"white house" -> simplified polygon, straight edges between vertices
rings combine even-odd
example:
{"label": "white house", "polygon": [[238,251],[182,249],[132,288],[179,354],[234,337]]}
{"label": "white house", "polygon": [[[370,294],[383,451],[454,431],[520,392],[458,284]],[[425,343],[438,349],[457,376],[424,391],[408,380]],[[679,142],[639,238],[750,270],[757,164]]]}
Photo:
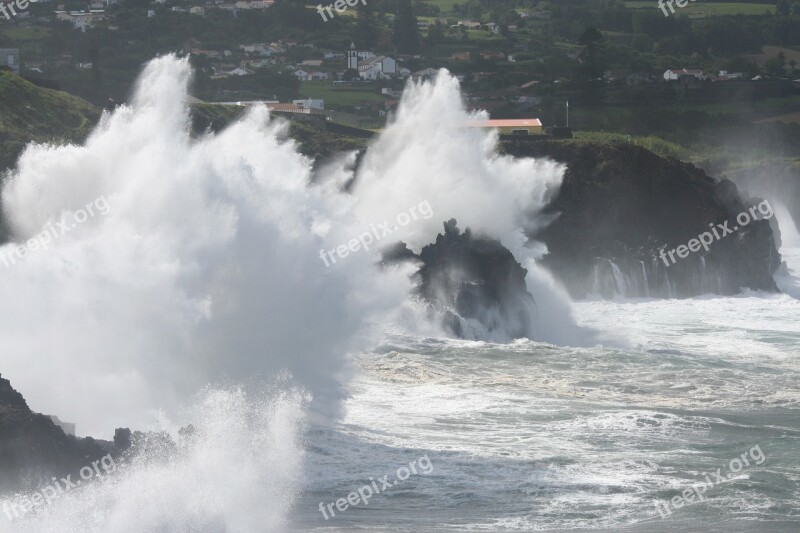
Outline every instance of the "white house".
{"label": "white house", "polygon": [[19,74],[20,70],[20,53],[19,49],[0,49],[0,66],[8,67],[15,73]]}
{"label": "white house", "polygon": [[726,70],[720,70],[719,73],[719,77],[722,79],[740,79],[744,77],[744,74],[740,72],[732,73],[730,73]]}
{"label": "white house", "polygon": [[377,56],[368,59],[362,62],[358,65],[359,74],[363,79],[372,80],[394,77],[397,75],[397,64],[395,60],[389,57],[381,56]]}
{"label": "white house", "polygon": [[417,80],[434,78],[438,74],[438,70],[430,67],[415,72],[411,75],[413,79]]}
{"label": "white house", "polygon": [[75,28],[84,31],[88,28],[92,27],[95,23],[106,18],[105,11],[93,9],[86,11],[65,11],[59,10],[55,12],[57,20],[68,21],[72,23]]}
{"label": "white house", "polygon": [[240,45],[239,48],[243,50],[245,53],[262,57],[268,57],[279,53],[280,51],[276,48],[270,45],[259,43],[254,43],[252,44],[244,45]]}
{"label": "white house", "polygon": [[293,103],[299,107],[305,109],[311,109],[324,110],[324,99],[315,99],[309,98],[302,100],[293,100]]}
{"label": "white house", "polygon": [[237,76],[242,76],[249,75],[253,74],[253,71],[240,67],[238,67],[226,73],[227,74]]}
{"label": "white house", "polygon": [[663,75],[664,81],[672,81],[677,80],[684,76],[691,76],[697,79],[704,79],[702,70],[696,69],[668,69]]}
{"label": "white house", "polygon": [[468,29],[480,29],[481,25],[480,21],[466,20],[460,20],[457,24],[451,27],[457,28],[460,27],[465,27]]}
{"label": "white house", "polygon": [[202,6],[194,6],[190,8],[189,13],[193,15],[204,15],[205,13],[205,8]]}
{"label": "white house", "polygon": [[235,7],[238,9],[266,9],[272,6],[275,0],[240,0],[235,3]]}
{"label": "white house", "polygon": [[293,74],[298,80],[303,81],[308,81],[311,79],[309,73],[303,70],[297,70],[293,72]]}

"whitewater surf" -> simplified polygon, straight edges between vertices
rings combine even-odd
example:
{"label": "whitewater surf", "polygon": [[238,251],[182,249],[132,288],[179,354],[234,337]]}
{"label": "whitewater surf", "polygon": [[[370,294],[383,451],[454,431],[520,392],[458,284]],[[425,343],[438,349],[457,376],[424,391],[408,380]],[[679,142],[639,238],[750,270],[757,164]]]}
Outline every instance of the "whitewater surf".
{"label": "whitewater surf", "polygon": [[[800,345],[800,303],[785,294],[749,293],[731,297],[703,296],[685,300],[647,298],[574,301],[539,261],[547,249],[527,236],[550,221],[540,213],[561,183],[565,166],[543,158],[516,158],[498,153],[498,135],[462,127],[468,119],[456,79],[444,71],[432,82],[408,84],[396,117],[371,144],[354,171],[352,153],[318,169],[287,136],[288,124],[256,106],[222,132],[192,136],[187,91],[192,73],[187,60],[167,55],[148,63],[131,103],[106,114],[84,145],[29,145],[1,192],[14,239],[0,251],[8,252],[102,197],[112,199],[107,214],[87,218],[48,243],[48,250],[27,254],[0,275],[0,338],[4,340],[3,370],[35,410],[77,423],[80,433],[110,440],[119,426],[151,431],[141,452],[115,472],[1,524],[0,531],[155,532],[351,531],[468,531],[600,529],[646,531],[744,531],[757,520],[761,531],[792,531],[800,524],[800,430],[797,350]],[[353,249],[348,243],[415,206],[427,206],[431,214],[391,226],[391,240],[403,242],[414,255],[436,241],[448,220],[501,243],[525,269],[525,283],[536,304],[535,338],[511,340],[464,319],[473,339],[455,339],[414,295],[414,263],[380,266],[380,247]],[[706,485],[702,501],[663,506],[719,468],[725,481]],[[756,446],[764,457],[734,471],[732,461]],[[320,251],[334,251],[341,260],[321,262]],[[20,492],[2,502],[17,505],[28,495]]]}

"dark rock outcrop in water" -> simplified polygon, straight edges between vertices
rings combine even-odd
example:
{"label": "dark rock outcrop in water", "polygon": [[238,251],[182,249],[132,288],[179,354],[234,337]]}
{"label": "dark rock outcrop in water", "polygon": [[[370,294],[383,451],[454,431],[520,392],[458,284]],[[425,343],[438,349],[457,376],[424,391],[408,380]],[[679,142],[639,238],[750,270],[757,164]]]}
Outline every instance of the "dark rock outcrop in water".
{"label": "dark rock outcrop in water", "polygon": [[47,416],[32,412],[21,394],[13,389],[9,381],[0,377],[0,493],[4,492],[24,490],[36,486],[40,481],[49,482],[52,476],[63,476],[76,473],[84,466],[89,465],[111,451],[112,444],[90,438],[79,439],[66,433]]}
{"label": "dark rock outcrop in water", "polygon": [[[744,288],[769,291],[777,291],[773,275],[781,263],[769,221],[756,209],[759,220],[741,227],[735,218],[759,202],[743,201],[736,186],[729,180],[717,181],[693,165],[657,155],[643,148],[628,144],[613,145],[568,141],[505,145],[506,152],[518,156],[550,157],[567,165],[562,187],[544,213],[554,218],[550,224],[529,236],[545,243],[549,250],[543,262],[568,288],[573,297],[581,298],[590,294],[659,297],[687,297],[704,293],[733,294]],[[726,221],[730,229],[740,229],[711,243],[707,252],[702,248],[684,258],[674,255],[677,262],[668,267],[659,252],[675,249]]]}
{"label": "dark rock outcrop in water", "polygon": [[416,276],[418,295],[441,314],[445,327],[460,338],[475,338],[475,330],[480,330],[481,337],[485,336],[496,339],[532,338],[536,309],[533,297],[528,293],[525,278],[527,271],[516,261],[511,252],[497,240],[474,235],[468,228],[462,233],[458,230],[455,219],[444,223],[444,234],[439,234],[434,243],[424,247],[418,257],[401,243],[384,251],[384,261],[389,263],[406,260],[415,260],[421,264]]}

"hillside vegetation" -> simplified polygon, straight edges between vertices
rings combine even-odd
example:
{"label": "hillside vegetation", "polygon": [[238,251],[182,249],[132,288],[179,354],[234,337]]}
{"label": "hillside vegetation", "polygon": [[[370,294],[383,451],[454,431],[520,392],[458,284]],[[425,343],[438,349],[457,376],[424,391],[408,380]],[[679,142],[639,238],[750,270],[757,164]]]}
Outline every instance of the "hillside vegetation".
{"label": "hillside vegetation", "polygon": [[63,92],[39,87],[8,71],[0,71],[0,170],[12,166],[28,142],[54,142],[59,143],[80,142],[84,140],[100,117],[101,110],[82,99]]}
{"label": "hillside vegetation", "polygon": [[[64,92],[43,88],[9,72],[0,71],[0,170],[13,167],[25,146],[31,142],[47,142],[59,144],[83,142],[99,120],[102,111],[85,100]],[[298,144],[300,151],[308,157],[329,156],[336,152],[359,149],[364,147],[363,140],[325,131],[310,124],[292,121],[289,134]],[[210,104],[197,104],[192,106],[192,129],[197,135],[207,130],[220,131],[243,113],[243,108]]]}

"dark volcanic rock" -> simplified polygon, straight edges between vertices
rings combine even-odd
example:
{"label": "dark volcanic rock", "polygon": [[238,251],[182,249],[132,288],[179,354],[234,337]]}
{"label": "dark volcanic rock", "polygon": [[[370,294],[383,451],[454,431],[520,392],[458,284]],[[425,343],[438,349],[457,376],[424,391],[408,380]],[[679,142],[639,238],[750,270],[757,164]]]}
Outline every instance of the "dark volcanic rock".
{"label": "dark volcanic rock", "polygon": [[733,294],[744,288],[777,291],[773,275],[781,263],[769,221],[759,219],[712,243],[707,252],[701,249],[667,267],[658,252],[672,250],[727,220],[731,229],[737,226],[736,216],[754,206],[759,201],[743,202],[735,185],[729,180],[717,181],[693,165],[657,155],[643,148],[628,144],[610,145],[572,141],[505,146],[507,152],[519,156],[550,157],[567,165],[562,186],[545,213],[554,217],[553,222],[530,237],[544,242],[549,250],[543,261],[567,286],[574,298],[590,294],[636,296],[671,296],[686,297],[703,293]]}
{"label": "dark volcanic rock", "polygon": [[435,242],[423,248],[417,257],[401,243],[393,247],[384,256],[384,262],[394,262],[411,259],[422,263],[416,275],[418,294],[442,314],[445,327],[455,335],[464,338],[491,338],[499,341],[531,336],[536,316],[536,307],[533,297],[528,293],[525,278],[527,271],[516,261],[511,252],[497,240],[475,235],[468,229],[460,233],[454,219],[444,223],[444,234],[439,234]]}
{"label": "dark volcanic rock", "polygon": [[110,449],[109,443],[89,438],[80,439],[64,433],[48,416],[32,412],[21,394],[12,388],[9,381],[0,377],[0,492],[25,490],[34,487],[42,481],[49,482],[52,476],[60,476],[77,473],[81,467],[88,465],[104,456]]}

